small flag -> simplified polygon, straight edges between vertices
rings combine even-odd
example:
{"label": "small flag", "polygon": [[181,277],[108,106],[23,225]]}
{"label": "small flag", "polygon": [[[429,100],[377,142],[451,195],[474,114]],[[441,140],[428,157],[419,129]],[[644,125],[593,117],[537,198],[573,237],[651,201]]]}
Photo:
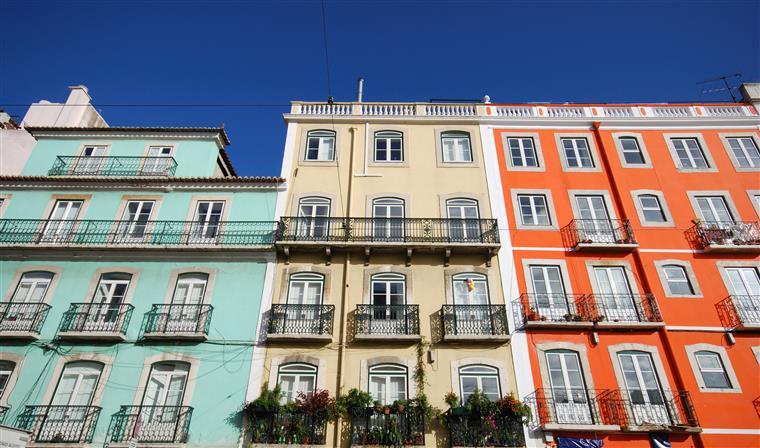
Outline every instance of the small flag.
{"label": "small flag", "polygon": [[475,289],[475,284],[473,280],[468,278],[468,279],[465,280],[467,287],[469,293]]}

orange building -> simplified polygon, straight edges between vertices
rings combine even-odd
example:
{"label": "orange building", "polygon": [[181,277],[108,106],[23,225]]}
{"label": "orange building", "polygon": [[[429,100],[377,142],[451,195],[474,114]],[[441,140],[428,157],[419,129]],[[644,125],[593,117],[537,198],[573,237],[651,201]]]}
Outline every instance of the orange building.
{"label": "orange building", "polygon": [[528,446],[564,446],[571,439],[584,439],[578,446],[633,447],[662,446],[653,440],[668,441],[675,447],[760,447],[760,287],[760,119],[757,111],[758,85],[744,85],[745,102],[736,104],[689,104],[487,105],[481,131],[492,155],[492,202],[502,202],[502,247],[500,256],[505,285],[512,283],[513,353],[517,369],[529,361],[531,374],[518,375],[518,389],[534,411]]}

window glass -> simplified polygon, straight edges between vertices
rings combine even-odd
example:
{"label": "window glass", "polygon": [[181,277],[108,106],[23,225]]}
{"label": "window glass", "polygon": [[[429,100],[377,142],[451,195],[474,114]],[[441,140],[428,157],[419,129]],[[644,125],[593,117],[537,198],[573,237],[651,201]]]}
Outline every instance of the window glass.
{"label": "window glass", "polygon": [[622,149],[624,158],[627,164],[644,164],[645,162],[643,154],[639,146],[638,140],[634,137],[621,137],[620,142]]}
{"label": "window glass", "polygon": [[639,201],[644,219],[645,222],[650,222],[660,223],[668,221],[666,217],[659,199],[656,195],[645,194],[643,195],[639,195]]}
{"label": "window glass", "polygon": [[282,404],[292,402],[302,393],[307,395],[313,393],[316,387],[317,367],[313,365],[302,363],[291,363],[279,366],[277,384],[279,384],[282,392]]}
{"label": "window glass", "polygon": [[460,394],[462,402],[465,403],[469,397],[477,390],[483,394],[493,402],[497,401],[501,396],[498,369],[489,366],[479,365],[462,366],[459,370],[460,386]]}
{"label": "window glass", "polygon": [[307,145],[305,157],[305,160],[312,161],[330,161],[334,160],[335,139],[335,133],[331,131],[310,131],[307,135]]}
{"label": "window glass", "polygon": [[402,133],[393,131],[383,131],[375,133],[375,161],[390,162],[399,162],[403,161],[403,137]]}
{"label": "window glass", "polygon": [[705,221],[709,224],[716,223],[725,223],[730,224],[734,222],[732,215],[723,196],[698,196],[696,200],[701,217]]}
{"label": "window glass", "polygon": [[689,279],[686,271],[684,267],[676,265],[667,265],[662,268],[665,276],[668,288],[671,294],[678,295],[694,295],[694,290]]}
{"label": "window glass", "polygon": [[731,150],[734,155],[739,166],[743,168],[760,168],[760,153],[752,137],[733,137],[727,139]]}
{"label": "window glass", "polygon": [[43,301],[46,293],[53,278],[53,274],[49,272],[25,272],[22,276],[14,292],[11,302],[24,303],[39,303]]}
{"label": "window glass", "polygon": [[384,404],[391,404],[397,400],[407,400],[407,368],[403,366],[392,364],[383,364],[374,366],[369,369],[369,387],[373,400],[379,401]]}
{"label": "window glass", "polygon": [[513,166],[518,167],[538,167],[539,165],[534,144],[533,139],[528,137],[514,137],[507,139],[511,161]]}
{"label": "window glass", "polygon": [[594,162],[591,155],[587,139],[583,138],[563,138],[561,140],[565,156],[566,163],[569,168],[594,168]]}
{"label": "window glass", "polygon": [[519,204],[522,224],[532,226],[547,226],[551,225],[551,220],[549,214],[545,195],[518,195],[517,198]]}
{"label": "window glass", "polygon": [[707,162],[704,154],[696,138],[676,138],[671,140],[674,148],[681,168],[694,169],[700,169],[709,168],[709,164]]}
{"label": "window glass", "polygon": [[15,363],[8,361],[0,361],[0,400],[5,396],[5,392],[9,381],[15,367]]}
{"label": "window glass", "polygon": [[443,162],[463,163],[472,162],[472,155],[469,134],[464,132],[446,132],[441,134],[443,157]]}
{"label": "window glass", "polygon": [[725,389],[729,389],[732,387],[720,357],[718,353],[707,351],[700,351],[695,353],[695,357],[706,388]]}

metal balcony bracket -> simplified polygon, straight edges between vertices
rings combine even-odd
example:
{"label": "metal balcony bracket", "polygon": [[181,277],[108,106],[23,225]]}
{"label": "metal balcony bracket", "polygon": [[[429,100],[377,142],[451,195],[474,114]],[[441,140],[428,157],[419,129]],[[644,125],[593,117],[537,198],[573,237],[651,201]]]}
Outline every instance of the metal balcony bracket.
{"label": "metal balcony bracket", "polygon": [[411,266],[412,257],[413,253],[413,249],[411,248],[407,248],[406,251],[406,265],[407,267]]}
{"label": "metal balcony bracket", "polygon": [[496,257],[497,250],[492,248],[490,249],[488,249],[488,250],[485,262],[487,267],[491,267],[492,265],[492,260],[495,255]]}
{"label": "metal balcony bracket", "polygon": [[283,250],[284,262],[287,266],[288,265],[290,264],[290,247],[288,246],[283,246],[282,250]]}
{"label": "metal balcony bracket", "polygon": [[365,266],[369,266],[370,262],[371,252],[371,248],[369,247],[365,247],[364,252],[364,264]]}
{"label": "metal balcony bracket", "polygon": [[450,248],[446,248],[444,254],[444,265],[445,267],[449,267],[450,264],[451,250]]}
{"label": "metal balcony bracket", "polygon": [[332,255],[331,249],[329,246],[325,248],[325,263],[327,266],[331,265],[331,261]]}

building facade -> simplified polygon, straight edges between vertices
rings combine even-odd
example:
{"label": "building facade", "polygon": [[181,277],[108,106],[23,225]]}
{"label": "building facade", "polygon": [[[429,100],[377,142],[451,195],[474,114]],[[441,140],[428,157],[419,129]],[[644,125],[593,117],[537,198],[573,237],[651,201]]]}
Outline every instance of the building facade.
{"label": "building facade", "polygon": [[4,434],[10,435],[10,427],[28,431],[28,446],[238,446],[241,426],[240,410],[249,380],[258,312],[269,273],[273,268],[274,206],[281,179],[237,177],[224,150],[229,142],[222,128],[25,128],[38,140],[20,175],[0,177],[0,291],[0,408]]}

